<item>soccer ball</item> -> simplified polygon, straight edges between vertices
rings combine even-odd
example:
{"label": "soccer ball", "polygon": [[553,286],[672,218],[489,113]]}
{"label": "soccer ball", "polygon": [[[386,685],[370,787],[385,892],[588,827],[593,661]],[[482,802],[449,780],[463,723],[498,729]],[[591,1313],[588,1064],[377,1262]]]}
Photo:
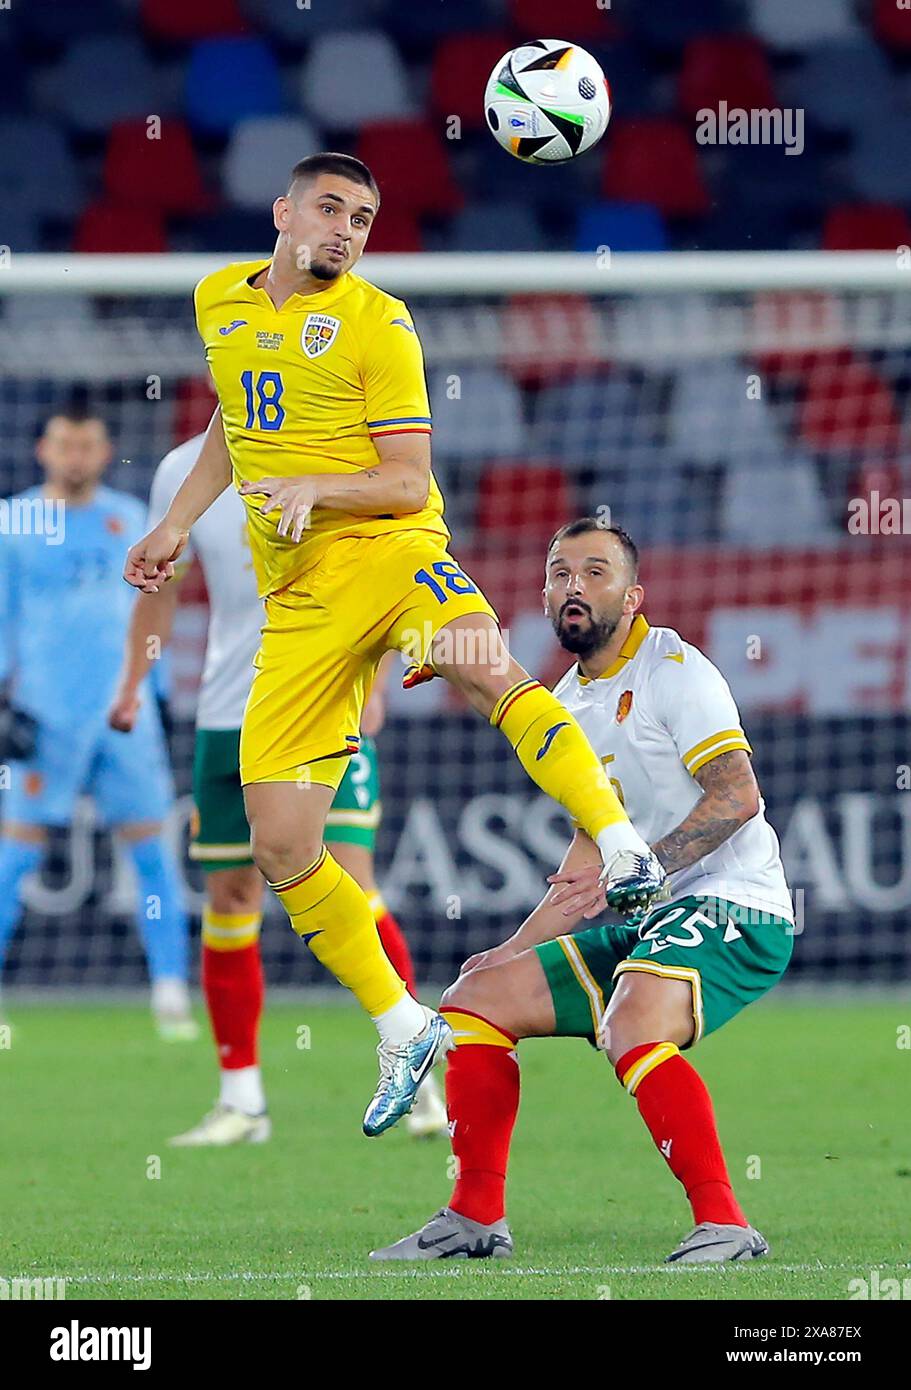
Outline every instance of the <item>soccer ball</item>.
{"label": "soccer ball", "polygon": [[611,106],[608,84],[597,61],[582,47],[561,40],[543,39],[526,43],[506,53],[494,68],[485,91],[484,105],[487,123],[499,145],[518,158],[534,164],[564,163],[592,148],[602,137],[609,121]]}

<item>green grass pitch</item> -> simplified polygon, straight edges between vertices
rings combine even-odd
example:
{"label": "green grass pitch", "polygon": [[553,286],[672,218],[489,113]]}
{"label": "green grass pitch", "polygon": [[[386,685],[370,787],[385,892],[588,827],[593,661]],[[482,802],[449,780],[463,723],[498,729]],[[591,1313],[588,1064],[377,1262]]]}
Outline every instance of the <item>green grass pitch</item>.
{"label": "green grass pitch", "polygon": [[171,1150],[165,1140],[198,1120],[215,1095],[211,1043],[162,1045],[139,1007],[13,1007],[11,1045],[0,1049],[3,1142],[0,1154],[0,1276],[66,1278],[67,1298],[240,1299],[847,1299],[852,1278],[908,1277],[911,1176],[907,1105],[911,1052],[898,1044],[911,1012],[904,1003],[810,1005],[785,1000],[755,1007],[697,1049],[693,1057],[711,1087],[735,1187],[751,1219],[772,1243],[772,1257],[748,1266],[690,1270],[661,1267],[662,1258],[691,1226],[687,1204],[605,1061],[580,1041],[538,1041],[522,1044],[523,1101],[514,1142],[509,1213],[517,1250],[512,1262],[437,1262],[420,1266],[371,1267],[366,1252],[412,1230],[448,1200],[447,1141],[413,1141],[400,1129],[367,1141],[359,1124],[376,1076],[371,1027],[355,1010],[304,1001],[269,1006],[263,1025],[263,1062],[275,1132],[271,1144],[220,1150]]}

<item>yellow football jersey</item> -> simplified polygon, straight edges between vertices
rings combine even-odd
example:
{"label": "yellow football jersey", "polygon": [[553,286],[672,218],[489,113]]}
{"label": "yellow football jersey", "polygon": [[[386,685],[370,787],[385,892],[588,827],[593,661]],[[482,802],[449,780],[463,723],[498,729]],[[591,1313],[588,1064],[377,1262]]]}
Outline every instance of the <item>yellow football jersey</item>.
{"label": "yellow football jersey", "polygon": [[[421,346],[405,304],[349,272],[324,289],[309,295],[294,294],[277,310],[265,290],[251,284],[270,262],[234,263],[202,279],[195,291],[196,319],[220,403],[235,485],[272,476],[324,473],[348,474],[377,465],[374,438],[405,432],[430,433],[431,425]],[[372,518],[316,507],[300,543],[276,534],[281,512],[260,513],[264,497],[244,495],[256,578],[261,596],[279,590],[312,567],[335,538],[374,536],[397,530],[429,531],[449,540],[439,488],[431,476],[429,496],[421,512]]]}

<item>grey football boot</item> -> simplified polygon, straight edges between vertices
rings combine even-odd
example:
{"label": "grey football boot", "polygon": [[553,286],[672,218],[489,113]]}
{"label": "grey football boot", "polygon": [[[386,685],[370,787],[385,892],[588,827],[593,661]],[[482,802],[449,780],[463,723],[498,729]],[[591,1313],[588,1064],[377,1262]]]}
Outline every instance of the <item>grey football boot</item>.
{"label": "grey football boot", "polygon": [[694,1264],[739,1261],[765,1256],[769,1251],[769,1247],[763,1236],[751,1226],[745,1227],[707,1222],[697,1226],[666,1259],[666,1263]]}
{"label": "grey football boot", "polygon": [[513,1254],[513,1242],[506,1220],[502,1219],[491,1225],[485,1225],[469,1219],[447,1208],[442,1208],[418,1231],[389,1246],[370,1252],[369,1258],[374,1261],[418,1261],[451,1258],[504,1258]]}

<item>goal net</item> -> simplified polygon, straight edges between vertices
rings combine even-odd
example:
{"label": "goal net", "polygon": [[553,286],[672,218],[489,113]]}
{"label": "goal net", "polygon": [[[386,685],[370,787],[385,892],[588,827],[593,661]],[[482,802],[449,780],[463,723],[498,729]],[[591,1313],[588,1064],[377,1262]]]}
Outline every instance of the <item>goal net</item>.
{"label": "goal net", "polygon": [[[561,523],[584,514],[622,525],[640,545],[648,621],[676,628],[720,665],[739,702],[771,821],[778,832],[799,918],[791,981],[880,983],[907,977],[911,963],[911,499],[908,455],[911,397],[911,302],[901,258],[876,255],[684,255],[607,257],[376,257],[364,260],[365,277],[409,300],[424,346],[434,423],[434,461],[458,560],[491,598],[521,664],[550,684],[570,665],[540,610],[546,540]],[[77,397],[102,413],[114,438],[115,460],[105,482],[145,499],[160,456],[206,426],[213,404],[189,294],[211,261],[179,257],[20,257],[0,272],[0,497],[38,482],[33,442],[48,413]],[[404,693],[393,676],[386,727],[379,736],[383,815],[377,850],[380,885],[410,938],[422,980],[445,983],[465,957],[510,933],[539,899],[568,839],[565,815],[528,782],[504,741],[439,681]],[[29,986],[132,986],[144,980],[129,870],[83,800],[71,828],[54,837],[46,864],[26,885],[24,915],[7,964],[6,984]],[[166,675],[177,798],[167,827],[184,861],[188,905],[198,917],[204,879],[187,857],[194,705],[206,627],[206,589],[198,574],[185,581]],[[268,980],[275,985],[326,981],[271,899],[262,941]]]}

